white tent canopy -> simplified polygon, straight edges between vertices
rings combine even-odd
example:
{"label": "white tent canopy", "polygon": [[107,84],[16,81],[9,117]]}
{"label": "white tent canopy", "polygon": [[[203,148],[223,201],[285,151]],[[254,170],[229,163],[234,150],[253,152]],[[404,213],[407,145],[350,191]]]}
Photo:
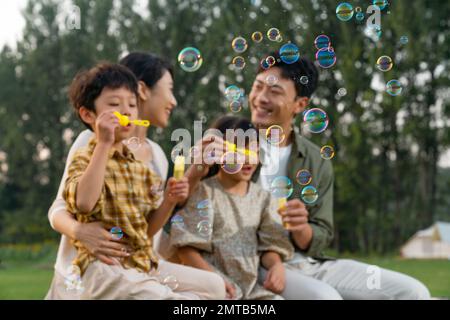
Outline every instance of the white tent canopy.
{"label": "white tent canopy", "polygon": [[401,247],[401,256],[405,258],[426,259],[450,259],[450,223],[444,222],[437,222],[430,227],[424,230],[420,230]]}

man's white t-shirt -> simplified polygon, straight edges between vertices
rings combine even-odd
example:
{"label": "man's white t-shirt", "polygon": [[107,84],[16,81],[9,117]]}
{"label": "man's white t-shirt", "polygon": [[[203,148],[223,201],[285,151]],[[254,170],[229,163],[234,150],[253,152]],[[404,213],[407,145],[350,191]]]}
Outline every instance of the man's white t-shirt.
{"label": "man's white t-shirt", "polygon": [[[262,141],[260,144],[260,155],[261,167],[258,182],[264,190],[269,191],[272,182],[274,178],[282,176],[288,176],[288,165],[290,156],[292,152],[293,144],[291,144],[285,147],[280,147],[271,145]],[[304,263],[304,261],[315,261],[315,260],[298,251],[296,251],[293,258],[287,263],[295,265]]]}
{"label": "man's white t-shirt", "polygon": [[285,147],[274,146],[264,142],[260,143],[261,155],[261,163],[260,176],[258,182],[262,187],[265,190],[269,191],[272,180],[277,177],[282,176],[287,176],[288,161],[292,151],[292,144]]}

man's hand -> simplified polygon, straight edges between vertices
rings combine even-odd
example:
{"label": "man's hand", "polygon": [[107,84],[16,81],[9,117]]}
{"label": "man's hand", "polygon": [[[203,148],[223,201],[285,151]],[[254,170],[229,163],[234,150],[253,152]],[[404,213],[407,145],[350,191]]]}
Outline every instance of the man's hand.
{"label": "man's hand", "polygon": [[212,135],[208,135],[201,140],[192,148],[193,152],[191,160],[192,165],[191,165],[186,174],[191,178],[199,177],[200,179],[207,175],[209,169],[212,165],[216,163],[220,163],[221,158],[226,151],[226,145],[222,138],[218,136]]}
{"label": "man's hand", "polygon": [[266,278],[264,282],[264,288],[278,294],[282,293],[285,288],[285,269],[282,263],[278,262],[273,265],[269,270],[267,274]]}
{"label": "man's hand", "polygon": [[308,225],[308,218],[309,214],[304,203],[298,199],[294,199],[287,202],[285,207],[278,210],[278,212],[282,217],[283,223],[288,224],[287,230],[292,231],[303,231]]}
{"label": "man's hand", "polygon": [[172,177],[171,176],[168,181],[165,193],[165,197],[170,203],[174,204],[183,203],[187,200],[189,193],[189,186],[188,179],[185,177],[181,179],[178,180]]}
{"label": "man's hand", "polygon": [[104,144],[110,146],[114,144],[115,140],[115,131],[118,126],[119,128],[119,120],[113,113],[113,111],[106,111],[101,114],[97,117],[95,127],[96,125],[96,131],[98,143]]}

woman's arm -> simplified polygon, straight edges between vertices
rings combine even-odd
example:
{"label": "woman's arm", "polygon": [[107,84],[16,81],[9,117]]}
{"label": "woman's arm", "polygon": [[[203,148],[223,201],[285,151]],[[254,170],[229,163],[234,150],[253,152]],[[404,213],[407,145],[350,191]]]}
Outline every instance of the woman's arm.
{"label": "woman's arm", "polygon": [[74,240],[78,240],[93,254],[101,261],[107,264],[116,264],[116,261],[110,257],[125,257],[130,250],[124,241],[117,241],[113,240],[109,232],[99,222],[84,224],[77,222],[74,216],[69,213],[66,209],[66,204],[62,196],[69,165],[73,156],[78,149],[87,145],[93,134],[90,130],[84,130],[77,138],[71,147],[67,159],[65,169],[56,198],[48,212],[48,217],[51,225],[54,230]]}
{"label": "woman's arm", "polygon": [[69,213],[66,209],[66,203],[63,198],[63,192],[68,173],[68,169],[72,159],[77,150],[88,145],[89,139],[93,136],[93,132],[89,130],[86,130],[79,134],[77,138],[72,145],[69,151],[62,179],[61,180],[56,198],[48,212],[48,216],[50,224],[54,230],[72,239],[77,239],[76,235],[79,225],[74,216]]}

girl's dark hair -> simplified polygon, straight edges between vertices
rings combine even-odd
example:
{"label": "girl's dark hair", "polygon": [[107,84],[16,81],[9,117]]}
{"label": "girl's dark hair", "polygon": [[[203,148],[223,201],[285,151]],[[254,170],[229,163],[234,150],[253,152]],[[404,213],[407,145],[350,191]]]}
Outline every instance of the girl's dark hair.
{"label": "girl's dark hair", "polygon": [[[222,134],[225,139],[226,134],[226,130],[229,129],[235,130],[242,129],[244,132],[250,129],[254,129],[256,130],[252,123],[246,118],[228,115],[226,115],[221,117],[214,121],[210,128],[211,129],[215,129],[219,130]],[[210,169],[208,173],[204,179],[214,176],[218,173],[219,169],[219,165],[215,164]]]}
{"label": "girl's dark hair", "polygon": [[151,53],[137,52],[132,52],[120,60],[120,64],[125,66],[131,70],[135,75],[138,81],[143,81],[150,89],[154,87],[156,83],[160,80],[166,71],[167,71],[171,74],[172,78],[174,77],[172,65],[167,61]]}

